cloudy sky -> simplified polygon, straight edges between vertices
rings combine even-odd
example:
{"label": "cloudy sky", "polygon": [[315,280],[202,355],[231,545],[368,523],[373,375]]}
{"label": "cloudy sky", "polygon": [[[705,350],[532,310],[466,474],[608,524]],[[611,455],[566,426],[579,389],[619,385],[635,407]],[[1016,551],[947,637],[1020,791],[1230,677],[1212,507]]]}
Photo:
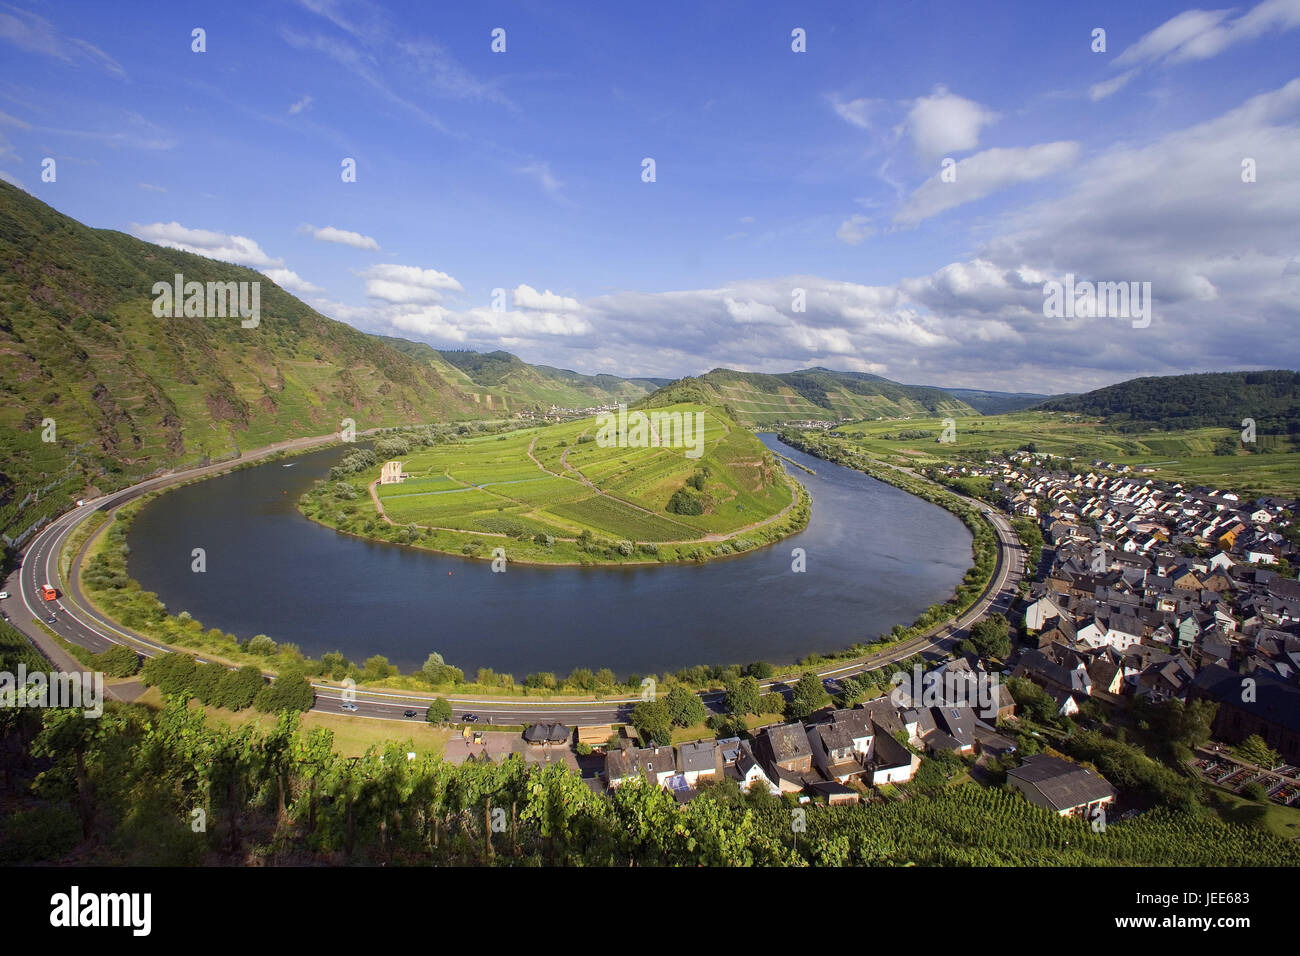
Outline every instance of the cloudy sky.
{"label": "cloudy sky", "polygon": [[[676,376],[722,366],[772,372],[813,365],[867,371],[910,383],[1053,392],[1084,389],[1143,374],[1300,365],[1300,0],[1275,0],[1207,11],[1173,3],[935,3],[374,4],[357,0],[290,0],[205,4],[0,1],[0,175],[80,221],[257,268],[326,314],[359,327],[454,348],[505,348],[529,360],[592,372]],[[1151,282],[1155,310],[1147,328],[1119,318],[1046,318],[1043,284],[1069,274],[1090,281]],[[55,182],[41,179],[46,157],[56,160]],[[493,31],[504,30],[504,52],[493,52]],[[344,182],[344,160],[355,161],[355,182]]]}

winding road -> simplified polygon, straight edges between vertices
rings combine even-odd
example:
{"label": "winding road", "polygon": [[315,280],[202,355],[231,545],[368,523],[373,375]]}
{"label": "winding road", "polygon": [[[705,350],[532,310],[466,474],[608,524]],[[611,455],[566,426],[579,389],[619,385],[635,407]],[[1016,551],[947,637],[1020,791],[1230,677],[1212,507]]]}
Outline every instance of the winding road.
{"label": "winding road", "polygon": [[[128,646],[149,658],[169,649],[109,619],[96,610],[80,589],[78,571],[89,540],[73,559],[67,581],[59,573],[59,557],[68,538],[89,517],[98,512],[110,514],[143,494],[197,478],[211,476],[283,451],[305,450],[339,440],[335,434],[277,444],[245,455],[237,460],[162,475],[92,500],[52,520],[24,550],[19,568],[3,583],[10,596],[2,605],[14,625],[59,667],[73,666],[66,653],[37,625],[53,612],[56,621],[43,625],[68,641],[97,653],[116,645]],[[879,669],[917,654],[929,659],[943,657],[986,613],[1009,613],[1024,569],[1024,551],[1006,516],[973,499],[963,498],[982,512],[994,527],[999,545],[996,567],[988,586],[970,609],[911,640],[868,657],[815,669],[825,682]],[[471,712],[486,724],[526,724],[539,721],[589,725],[626,721],[640,696],[577,700],[479,697],[447,694],[457,720]],[[346,690],[335,683],[315,682],[316,711],[395,721],[423,721],[430,694],[364,689]],[[710,711],[721,711],[723,694],[716,691],[700,695]],[[41,585],[53,583],[60,596],[48,603],[40,597]],[[787,690],[782,680],[762,680],[763,690]],[[417,715],[408,719],[403,713],[413,710]],[[349,701],[356,710],[344,710]]]}

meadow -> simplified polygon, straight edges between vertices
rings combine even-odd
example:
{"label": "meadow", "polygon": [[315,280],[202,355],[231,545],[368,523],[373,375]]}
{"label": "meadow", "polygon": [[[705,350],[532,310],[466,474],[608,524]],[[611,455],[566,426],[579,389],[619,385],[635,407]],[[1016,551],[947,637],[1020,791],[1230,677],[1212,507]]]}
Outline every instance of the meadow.
{"label": "meadow", "polygon": [[[871,457],[896,465],[911,467],[975,460],[1025,449],[1076,459],[1074,468],[1086,470],[1096,460],[1128,464],[1157,480],[1229,487],[1253,495],[1300,495],[1300,450],[1288,437],[1260,434],[1253,446],[1240,443],[1240,430],[1210,427],[1172,431],[1150,430],[1127,432],[1098,421],[1071,414],[1047,412],[1018,412],[1000,415],[956,419],[954,442],[939,442],[945,426],[941,418],[918,418],[860,422],[838,427],[835,431],[850,437]],[[1235,454],[1215,454],[1226,438],[1236,444]]]}
{"label": "meadow", "polygon": [[486,557],[508,537],[511,560],[565,563],[695,560],[735,553],[786,535],[806,523],[806,508],[797,508],[796,488],[775,458],[753,434],[716,409],[682,403],[655,411],[703,415],[703,438],[699,457],[689,457],[685,447],[636,447],[597,441],[597,417],[420,447],[402,458],[404,481],[374,487],[390,524],[378,519],[365,488],[379,476],[379,464],[348,479],[357,497],[326,483],[307,495],[303,510],[310,516],[347,532],[385,537],[438,550]]}

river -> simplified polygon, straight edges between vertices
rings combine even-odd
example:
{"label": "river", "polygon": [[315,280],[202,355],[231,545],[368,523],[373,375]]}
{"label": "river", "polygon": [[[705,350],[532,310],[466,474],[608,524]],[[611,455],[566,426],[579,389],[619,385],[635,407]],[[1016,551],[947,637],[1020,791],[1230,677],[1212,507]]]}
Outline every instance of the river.
{"label": "river", "polygon": [[[205,624],[246,638],[259,632],[296,644],[311,657],[336,649],[357,662],[381,653],[404,671],[418,668],[432,650],[473,677],[478,667],[522,677],[545,670],[562,676],[576,667],[611,668],[617,675],[663,673],[696,664],[788,663],[809,653],[839,649],[911,622],[926,606],[949,598],[971,563],[970,533],[955,515],[859,472],[813,458],[763,433],[763,444],[817,471],[815,476],[782,463],[812,494],[812,517],[806,530],[768,548],[709,564],[598,568],[514,566],[493,574],[488,563],[347,537],[309,521],[295,509],[295,499],[346,452],[334,448],[238,471],[169,492],[141,509],[130,532],[129,573],[176,613],[186,610]],[[191,571],[193,548],[206,551],[206,573]],[[806,573],[792,572],[793,548],[806,553]]]}

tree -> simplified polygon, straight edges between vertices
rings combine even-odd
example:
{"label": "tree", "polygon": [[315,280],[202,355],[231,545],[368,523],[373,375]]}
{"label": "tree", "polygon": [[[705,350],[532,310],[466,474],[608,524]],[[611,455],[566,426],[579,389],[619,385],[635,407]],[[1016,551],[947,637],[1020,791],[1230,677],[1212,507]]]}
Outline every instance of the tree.
{"label": "tree", "polygon": [[970,630],[970,641],[974,646],[979,657],[1005,659],[1011,653],[1010,624],[1002,614],[992,614],[976,623]]}
{"label": "tree", "polygon": [[1279,765],[1281,761],[1278,753],[1270,748],[1258,734],[1252,734],[1236,747],[1236,752],[1241,758],[1264,768],[1271,768]]}
{"label": "tree", "polygon": [[644,742],[653,741],[661,745],[667,745],[671,742],[672,730],[672,721],[667,704],[661,700],[639,702],[633,709],[630,720]]}
{"label": "tree", "polygon": [[240,710],[250,706],[264,685],[264,679],[258,668],[253,665],[245,665],[237,670],[225,672],[220,682],[217,695],[219,704],[230,710]]}
{"label": "tree", "polygon": [[311,709],[315,701],[315,693],[307,679],[300,673],[282,674],[277,680],[262,687],[254,699],[256,709],[263,712],[303,712]]}
{"label": "tree", "polygon": [[196,669],[195,659],[188,655],[177,652],[172,652],[148,660],[143,669],[143,682],[149,686],[157,686],[164,696],[180,695],[187,698],[193,696],[193,691]]}
{"label": "tree", "polygon": [[792,698],[786,710],[786,716],[801,720],[806,718],[829,702],[829,697],[819,676],[814,672],[809,671],[802,675],[793,687]]}
{"label": "tree", "polygon": [[453,715],[451,703],[442,697],[436,697],[429,705],[426,714],[426,721],[430,723],[445,723],[450,721]]}
{"label": "tree", "polygon": [[122,645],[116,645],[95,657],[95,666],[103,671],[108,677],[127,677],[136,674],[140,668],[140,659],[134,650]]}
{"label": "tree", "polygon": [[727,712],[734,716],[742,717],[747,714],[758,714],[761,697],[761,689],[758,681],[753,677],[743,677],[738,681],[731,681],[726,684],[725,705]]}
{"label": "tree", "polygon": [[272,656],[276,653],[277,647],[276,642],[266,634],[258,634],[251,637],[245,646],[246,652],[259,656],[266,657]]}
{"label": "tree", "polygon": [[707,711],[700,697],[681,684],[676,684],[670,689],[665,702],[668,709],[669,717],[673,724],[685,727],[691,726],[704,722],[707,716]]}

